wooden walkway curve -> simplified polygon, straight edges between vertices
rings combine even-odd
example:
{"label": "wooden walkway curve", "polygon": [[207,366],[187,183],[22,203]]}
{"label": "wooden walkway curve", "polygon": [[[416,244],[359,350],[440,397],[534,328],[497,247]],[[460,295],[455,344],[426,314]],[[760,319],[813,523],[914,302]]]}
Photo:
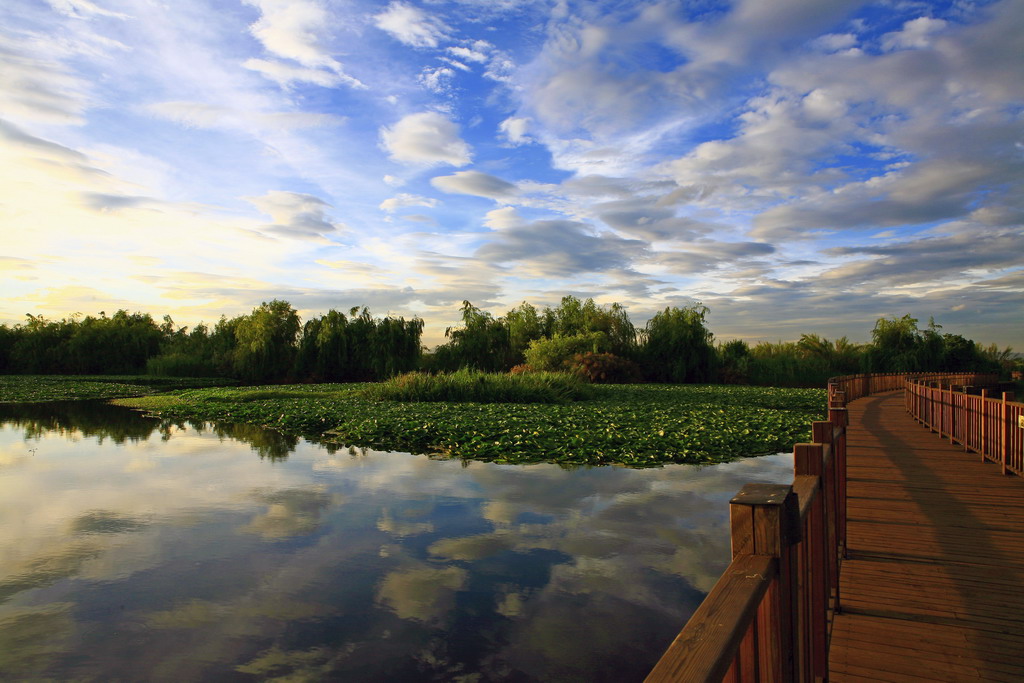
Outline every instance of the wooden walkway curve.
{"label": "wooden walkway curve", "polygon": [[835,617],[829,656],[830,681],[1024,681],[1024,480],[1002,475],[999,467],[929,431],[905,412],[902,391],[865,397],[848,403],[850,421],[847,434],[848,510],[848,558],[843,562],[840,585],[842,612]]}

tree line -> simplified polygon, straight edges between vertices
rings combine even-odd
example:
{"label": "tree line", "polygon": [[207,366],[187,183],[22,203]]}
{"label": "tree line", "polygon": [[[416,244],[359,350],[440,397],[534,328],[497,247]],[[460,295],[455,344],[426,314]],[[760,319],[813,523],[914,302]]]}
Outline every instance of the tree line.
{"label": "tree line", "polygon": [[304,322],[286,300],[264,302],[247,315],[221,319],[213,326],[178,327],[168,315],[158,324],[150,314],[118,311],[113,315],[76,316],[54,321],[30,314],[21,325],[0,325],[0,374],[146,374],[183,377],[231,377],[245,382],[374,381],[412,370],[436,372],[468,368],[493,372],[572,371],[596,381],[694,383],[722,382],[788,386],[820,386],[831,376],[864,372],[1006,370],[1021,365],[1009,348],[984,347],[959,335],[943,333],[933,319],[923,330],[912,316],[877,320],[866,345],[804,333],[798,341],[749,344],[741,339],[717,344],[706,323],[709,310],[701,304],[663,309],[638,330],[621,304],[601,305],[566,295],[557,306],[538,308],[526,302],[497,317],[465,300],[461,309],[461,324],[445,330],[446,342],[428,352],[421,347],[423,322],[420,318],[373,317],[365,306],[327,313]]}

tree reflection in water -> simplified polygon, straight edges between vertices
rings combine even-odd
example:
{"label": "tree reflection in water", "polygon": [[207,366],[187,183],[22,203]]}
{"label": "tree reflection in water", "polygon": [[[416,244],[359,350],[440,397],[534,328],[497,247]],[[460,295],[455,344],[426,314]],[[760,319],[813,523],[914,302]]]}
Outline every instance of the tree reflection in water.
{"label": "tree reflection in water", "polygon": [[[134,410],[109,404],[103,401],[63,401],[46,403],[0,404],[0,422],[8,423],[23,429],[25,441],[37,440],[52,432],[66,438],[95,438],[101,445],[107,439],[118,445],[148,440],[157,432],[165,442],[175,431],[190,428],[199,433],[212,433],[223,439],[231,439],[249,444],[262,460],[283,461],[294,451],[300,438],[255,425],[230,423],[212,424],[194,420],[174,421],[150,416]],[[336,452],[340,446],[325,444],[325,448],[331,453]]]}

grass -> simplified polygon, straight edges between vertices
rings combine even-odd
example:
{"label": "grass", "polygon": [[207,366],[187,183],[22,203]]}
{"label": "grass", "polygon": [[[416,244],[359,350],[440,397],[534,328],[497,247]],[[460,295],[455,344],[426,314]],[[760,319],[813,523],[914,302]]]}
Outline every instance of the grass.
{"label": "grass", "polygon": [[706,463],[790,450],[795,442],[810,440],[810,422],[824,417],[825,390],[705,385],[604,385],[588,387],[592,399],[567,403],[519,403],[400,401],[371,398],[373,390],[365,383],[272,387],[196,389],[115,401],[172,418],[249,423],[289,433],[348,445],[509,463],[550,462],[569,464],[652,466],[670,462]]}
{"label": "grass", "polygon": [[512,375],[505,373],[488,373],[470,370],[461,370],[453,373],[430,374],[415,372],[404,374],[380,383],[369,385],[363,394],[369,399],[412,402],[536,403],[567,403],[591,397],[589,385],[576,375],[549,372]]}
{"label": "grass", "polygon": [[107,399],[148,395],[163,391],[188,387],[215,386],[235,383],[231,380],[204,378],[173,378],[146,376],[74,376],[52,375],[0,375],[0,403],[19,403],[93,399]]}

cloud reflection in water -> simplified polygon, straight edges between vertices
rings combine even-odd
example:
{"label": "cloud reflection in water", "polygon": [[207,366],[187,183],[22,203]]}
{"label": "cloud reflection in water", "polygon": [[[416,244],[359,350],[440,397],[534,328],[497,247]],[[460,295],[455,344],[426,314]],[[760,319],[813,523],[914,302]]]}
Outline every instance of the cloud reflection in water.
{"label": "cloud reflection in water", "polygon": [[[133,675],[150,681],[235,676],[392,680],[632,680],[643,676],[729,561],[728,499],[748,481],[790,481],[791,457],[773,456],[714,466],[631,470],[619,467],[566,469],[553,465],[516,466],[436,460],[399,453],[332,450],[302,440],[264,460],[271,437],[257,435],[246,442],[230,438],[231,430],[166,425],[132,414],[120,414],[122,439],[105,438],[93,419],[87,433],[64,421],[52,430],[11,420],[0,436],[0,583],[0,677],[75,677],[93,681]],[[18,635],[46,623],[47,638],[30,642]]]}

